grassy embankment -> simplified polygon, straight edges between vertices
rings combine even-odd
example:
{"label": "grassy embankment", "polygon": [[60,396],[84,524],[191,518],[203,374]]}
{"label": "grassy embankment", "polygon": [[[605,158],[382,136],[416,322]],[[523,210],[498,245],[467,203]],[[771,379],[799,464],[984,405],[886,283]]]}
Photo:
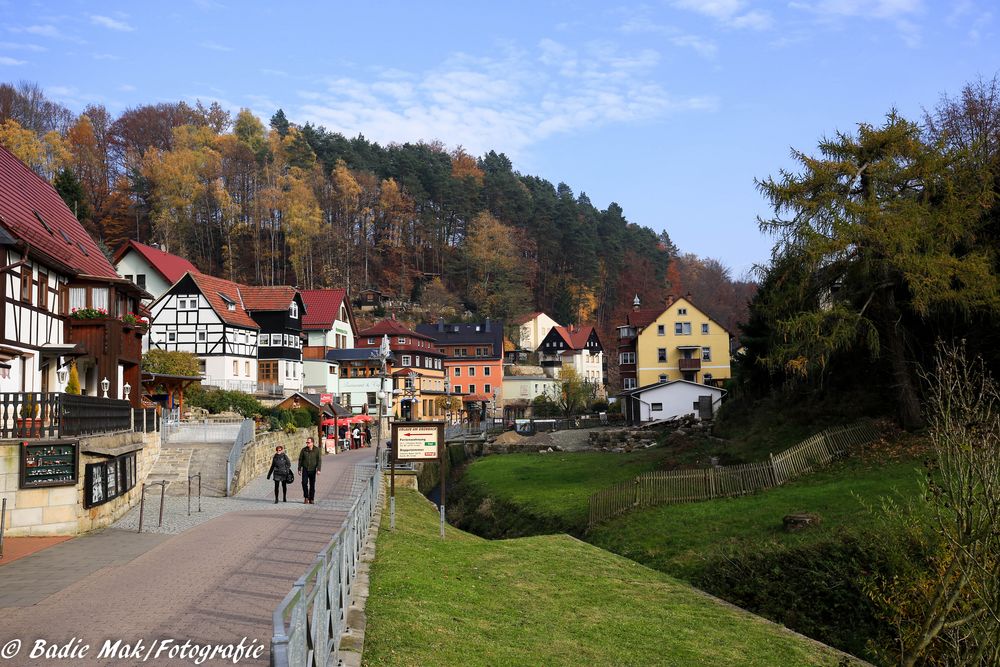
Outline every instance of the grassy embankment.
{"label": "grassy embankment", "polygon": [[414,491],[398,490],[396,532],[390,532],[384,516],[372,570],[364,660],[365,665],[579,665],[583,664],[656,665],[732,664],[749,665],[840,665],[840,655],[750,614],[725,605],[672,578],[564,535],[497,541],[484,540],[448,526],[445,542],[438,538],[438,517],[433,507]]}

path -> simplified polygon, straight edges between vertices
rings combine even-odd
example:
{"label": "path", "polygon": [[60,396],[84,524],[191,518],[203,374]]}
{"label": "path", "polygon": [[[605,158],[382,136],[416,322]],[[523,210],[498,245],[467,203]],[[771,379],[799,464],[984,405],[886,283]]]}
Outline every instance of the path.
{"label": "path", "polygon": [[[74,665],[132,665],[140,660],[95,659],[105,639],[150,643],[165,638],[204,644],[236,644],[244,637],[265,647],[259,660],[244,661],[239,664],[267,664],[272,611],[341,524],[352,492],[354,464],[372,462],[373,450],[365,449],[323,458],[324,471],[319,475],[316,505],[302,505],[298,479],[289,491],[289,503],[274,505],[270,480],[256,479],[236,499],[208,499],[212,505],[230,503],[239,510],[220,513],[218,509],[190,520],[176,503],[165,518],[165,526],[181,530],[186,522],[199,523],[178,534],[141,534],[115,529],[64,543],[0,568],[0,647],[15,638],[25,643],[19,656],[6,665],[57,664],[27,659],[27,650],[36,639],[66,643],[75,637],[92,647],[87,659],[72,661]],[[166,665],[191,663],[160,659],[145,664]]]}
{"label": "path", "polygon": [[227,459],[233,445],[232,441],[223,443],[203,442],[186,442],[166,444],[162,445],[160,455],[150,472],[148,482],[164,480],[169,482],[166,493],[172,496],[186,496],[188,476],[201,472],[202,478],[202,495],[214,497],[225,497],[226,490]]}

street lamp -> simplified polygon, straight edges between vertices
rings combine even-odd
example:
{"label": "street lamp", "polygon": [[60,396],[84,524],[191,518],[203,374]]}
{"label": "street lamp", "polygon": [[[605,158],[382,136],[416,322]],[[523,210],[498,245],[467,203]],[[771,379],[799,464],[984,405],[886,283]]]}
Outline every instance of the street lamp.
{"label": "street lamp", "polygon": [[56,373],[58,382],[62,385],[66,385],[68,381],[69,371],[68,366],[64,366],[57,369]]}
{"label": "street lamp", "polygon": [[130,384],[131,383],[126,382],[123,386],[124,399],[129,401],[130,393],[132,388]]}
{"label": "street lamp", "polygon": [[106,376],[100,383],[100,387],[103,393],[103,398],[109,398],[108,393],[110,386],[110,382]]}

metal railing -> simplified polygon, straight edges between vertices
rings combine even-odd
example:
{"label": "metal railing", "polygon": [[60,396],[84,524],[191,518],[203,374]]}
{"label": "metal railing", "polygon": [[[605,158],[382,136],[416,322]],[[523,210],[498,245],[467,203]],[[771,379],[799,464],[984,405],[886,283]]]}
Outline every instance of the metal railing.
{"label": "metal railing", "polygon": [[6,517],[6,511],[7,499],[3,497],[0,501],[0,559],[3,559],[3,544],[5,531]]}
{"label": "metal railing", "polygon": [[158,523],[158,527],[162,527],[163,516],[165,495],[165,491],[168,481],[158,481],[150,483],[143,483],[141,489],[138,525],[137,532],[142,532],[144,513],[144,502],[146,487],[160,486],[161,492]]}
{"label": "metal railing", "polygon": [[125,432],[132,430],[132,409],[129,401],[52,392],[1,392],[0,397],[0,439],[50,438]]}
{"label": "metal railing", "polygon": [[257,392],[258,383],[253,380],[217,379],[207,379],[202,381],[202,385],[208,387],[214,387],[222,390],[235,391],[239,391],[251,394]]}
{"label": "metal railing", "polygon": [[246,419],[241,424],[227,459],[226,495],[230,496],[232,492],[232,486],[234,475],[245,447],[254,440],[255,434],[255,426],[254,421],[250,419]]}
{"label": "metal railing", "polygon": [[198,480],[197,491],[198,508],[197,512],[201,513],[202,509],[201,505],[202,491],[202,476],[200,471],[198,473],[188,476],[187,489],[187,515],[191,516],[192,481],[196,476]]}
{"label": "metal railing", "polygon": [[355,479],[361,478],[363,488],[354,502],[346,519],[330,542],[318,555],[304,575],[298,579],[273,614],[270,665],[274,667],[325,667],[339,664],[340,640],[346,626],[346,612],[349,605],[365,537],[377,509],[381,488],[380,461],[373,464],[355,467]]}
{"label": "metal railing", "polygon": [[182,442],[192,443],[196,442],[205,443],[225,443],[232,442],[238,435],[242,426],[246,420],[240,418],[236,419],[208,419],[193,421],[171,423],[163,422],[163,444]]}
{"label": "metal railing", "polygon": [[158,417],[156,408],[135,408],[133,411],[133,431],[142,433],[155,432],[160,430],[160,418]]}

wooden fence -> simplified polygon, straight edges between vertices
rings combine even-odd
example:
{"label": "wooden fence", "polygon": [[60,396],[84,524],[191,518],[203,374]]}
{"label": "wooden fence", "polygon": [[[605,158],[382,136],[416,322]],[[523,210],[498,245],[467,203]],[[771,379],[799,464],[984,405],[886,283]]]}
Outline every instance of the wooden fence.
{"label": "wooden fence", "polygon": [[778,486],[788,480],[829,464],[835,457],[843,455],[853,447],[865,444],[877,438],[879,434],[874,425],[867,421],[848,426],[830,428],[797,444],[764,462],[699,469],[648,472],[595,493],[589,497],[589,527],[633,510],[674,503],[698,501],[749,494]]}

